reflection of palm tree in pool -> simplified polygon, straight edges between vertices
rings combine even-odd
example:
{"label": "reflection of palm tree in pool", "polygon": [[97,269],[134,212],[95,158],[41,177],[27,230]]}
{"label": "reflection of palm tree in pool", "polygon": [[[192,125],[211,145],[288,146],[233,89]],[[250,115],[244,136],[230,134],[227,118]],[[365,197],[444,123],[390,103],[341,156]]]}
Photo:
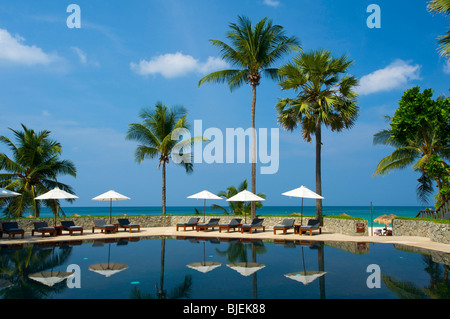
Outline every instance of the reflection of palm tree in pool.
{"label": "reflection of palm tree in pool", "polygon": [[2,248],[0,252],[0,277],[11,282],[14,285],[0,291],[0,296],[4,299],[43,299],[49,297],[52,293],[56,294],[67,288],[66,282],[64,281],[51,287],[42,284],[28,278],[28,275],[38,272],[47,271],[64,264],[68,259],[71,254],[71,248],[60,249],[52,257],[52,249],[44,249],[36,245],[16,249]]}
{"label": "reflection of palm tree in pool", "polygon": [[441,265],[433,261],[431,256],[423,255],[423,260],[426,266],[424,269],[430,276],[430,282],[428,287],[421,288],[410,282],[403,282],[389,275],[382,275],[382,278],[387,288],[397,295],[400,299],[430,299],[428,298],[437,299],[450,299],[450,279],[449,277],[450,267],[446,265]]}
{"label": "reflection of palm tree in pool", "polygon": [[192,285],[192,276],[186,275],[183,282],[171,290],[171,291],[168,295],[166,290],[164,288],[164,276],[165,254],[165,240],[163,237],[161,240],[161,262],[160,281],[160,285],[155,284],[156,294],[148,293],[143,293],[140,289],[136,287],[132,290],[130,299],[172,299],[189,298],[190,296]]}

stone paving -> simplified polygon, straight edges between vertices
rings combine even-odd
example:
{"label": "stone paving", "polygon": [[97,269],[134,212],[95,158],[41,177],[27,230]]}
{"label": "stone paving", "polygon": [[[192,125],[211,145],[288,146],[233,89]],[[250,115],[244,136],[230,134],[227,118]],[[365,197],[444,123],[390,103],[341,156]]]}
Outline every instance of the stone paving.
{"label": "stone paving", "polygon": [[322,235],[317,231],[313,231],[312,237],[308,234],[294,234],[291,229],[286,235],[279,232],[274,236],[272,228],[266,229],[264,232],[260,230],[251,234],[247,232],[232,231],[229,233],[223,231],[213,230],[203,231],[187,230],[185,231],[181,230],[177,231],[175,227],[150,227],[141,229],[140,233],[135,230],[131,232],[121,230],[112,234],[107,234],[101,233],[99,229],[92,233],[91,229],[85,229],[84,234],[74,233],[73,237],[66,232],[59,236],[53,237],[47,234],[43,239],[39,233],[32,236],[28,231],[22,240],[20,234],[10,240],[4,236],[0,241],[0,245],[6,245],[23,244],[54,241],[89,240],[140,237],[165,236],[204,237],[225,238],[237,238],[252,239],[275,240],[285,240],[290,241],[294,240],[317,241],[332,241],[341,242],[345,241],[358,242],[390,243],[411,246],[448,253],[450,253],[450,244],[437,243],[430,240],[429,238],[416,236],[354,236],[322,231]]}

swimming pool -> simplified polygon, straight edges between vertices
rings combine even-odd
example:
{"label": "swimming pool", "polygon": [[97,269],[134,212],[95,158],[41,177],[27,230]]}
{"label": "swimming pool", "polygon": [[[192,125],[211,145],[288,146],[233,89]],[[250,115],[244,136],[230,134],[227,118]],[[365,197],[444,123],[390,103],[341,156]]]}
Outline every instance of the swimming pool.
{"label": "swimming pool", "polygon": [[[280,242],[237,240],[222,241],[214,238],[151,237],[96,241],[70,241],[44,245],[0,246],[0,294],[3,299],[163,299],[181,298],[192,299],[335,299],[356,298],[360,299],[431,298],[449,298],[450,284],[449,271],[450,255],[391,244],[292,241]],[[73,272],[70,278],[50,279],[42,272],[53,275]]]}

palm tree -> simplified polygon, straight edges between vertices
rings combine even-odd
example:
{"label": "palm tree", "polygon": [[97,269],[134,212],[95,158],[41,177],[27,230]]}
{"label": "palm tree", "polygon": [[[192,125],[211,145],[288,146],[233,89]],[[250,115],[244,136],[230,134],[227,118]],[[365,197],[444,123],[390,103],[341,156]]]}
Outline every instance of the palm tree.
{"label": "palm tree", "polygon": [[[395,149],[391,154],[383,158],[379,163],[373,175],[385,175],[394,170],[402,169],[412,165],[413,169],[421,174],[418,180],[417,195],[423,201],[427,203],[429,195],[433,194],[432,180],[426,171],[427,164],[433,156],[437,155],[444,159],[450,159],[450,146],[447,144],[442,144],[440,139],[437,137],[438,131],[435,126],[426,125],[414,135],[404,140],[400,140],[392,133],[391,129],[382,130],[374,135],[373,143],[394,147]],[[442,186],[438,178],[436,181],[439,190]],[[391,123],[392,118],[386,116],[385,118]]]}
{"label": "palm tree", "polygon": [[[146,159],[152,159],[159,156],[158,167],[162,167],[162,213],[166,214],[166,166],[172,158],[175,163],[184,167],[187,174],[192,173],[193,169],[191,154],[182,154],[182,152],[176,153],[175,151],[202,138],[198,137],[189,138],[179,142],[173,138],[176,134],[177,130],[189,129],[189,124],[186,119],[187,115],[186,109],[182,107],[175,107],[170,109],[158,101],[154,110],[146,109],[141,110],[139,117],[143,120],[143,123],[135,123],[129,124],[129,128],[126,137],[129,140],[135,140],[140,143],[137,147],[135,153],[135,158],[139,164]],[[176,154],[178,158],[182,158],[185,160],[177,160],[173,158]]]}
{"label": "palm tree", "polygon": [[[251,204],[245,203],[243,202],[232,201],[228,202],[229,206],[229,210],[219,205],[213,204],[211,208],[214,209],[218,209],[223,211],[227,214],[242,215],[249,215],[251,212]],[[220,191],[216,196],[222,197],[226,199],[230,198],[242,191],[247,190],[248,186],[247,180],[245,180],[236,188],[235,186],[231,186],[226,189],[226,191]],[[258,201],[259,202],[254,202],[256,208],[261,208],[263,207],[262,203]],[[255,194],[265,199],[266,195],[262,193]]]}
{"label": "palm tree", "polygon": [[[219,47],[223,59],[236,67],[235,69],[223,70],[214,72],[207,75],[200,80],[198,85],[200,86],[205,83],[227,83],[231,91],[241,86],[244,82],[249,84],[252,88],[251,126],[252,132],[251,187],[251,191],[256,195],[256,145],[255,122],[256,94],[256,87],[259,86],[261,78],[263,75],[272,79],[279,79],[277,69],[273,66],[281,57],[291,51],[299,49],[299,41],[294,37],[287,37],[282,26],[272,24],[272,21],[265,18],[260,21],[253,27],[249,18],[239,15],[237,24],[233,23],[228,24],[231,30],[227,33],[226,37],[231,43],[230,45],[218,40],[210,40],[213,45]],[[253,219],[255,216],[255,207],[252,203],[251,211]]]}
{"label": "palm tree", "polygon": [[[34,198],[49,191],[55,187],[57,187],[73,194],[73,191],[71,187],[56,180],[59,175],[68,175],[76,177],[77,172],[74,163],[69,160],[64,160],[58,159],[62,152],[62,148],[60,143],[49,138],[51,131],[44,130],[36,133],[33,129],[29,129],[22,123],[22,130],[16,130],[10,129],[14,134],[17,143],[15,143],[5,136],[0,136],[0,142],[7,146],[12,153],[11,157],[4,153],[0,154],[0,169],[7,172],[0,174],[0,186],[19,193],[22,195],[0,200],[0,207],[5,207],[5,215],[12,217],[19,217],[29,210],[31,210],[33,216],[40,217],[41,201],[34,200]],[[58,215],[58,209],[59,205],[58,201],[51,200],[42,201],[45,206],[51,208],[54,214]]]}
{"label": "palm tree", "polygon": [[[428,8],[429,12],[442,13],[447,16],[450,15],[450,0],[432,0],[428,2]],[[439,50],[440,54],[445,57],[450,61],[450,28],[448,28],[447,32],[446,30],[446,35],[441,36],[438,38]]]}
{"label": "palm tree", "polygon": [[[319,50],[301,54],[293,59],[293,63],[289,63],[281,68],[279,72],[283,79],[280,84],[283,90],[294,89],[298,96],[293,99],[280,99],[277,104],[278,122],[284,129],[293,131],[297,126],[301,127],[304,140],[311,143],[311,135],[315,135],[316,141],[316,193],[322,195],[321,178],[321,155],[322,139],[321,134],[322,124],[334,131],[352,128],[358,116],[359,108],[356,104],[357,93],[353,92],[358,80],[350,75],[344,75],[353,62],[344,55],[338,58],[333,58],[330,51]],[[316,199],[316,217],[322,222],[322,199]]]}

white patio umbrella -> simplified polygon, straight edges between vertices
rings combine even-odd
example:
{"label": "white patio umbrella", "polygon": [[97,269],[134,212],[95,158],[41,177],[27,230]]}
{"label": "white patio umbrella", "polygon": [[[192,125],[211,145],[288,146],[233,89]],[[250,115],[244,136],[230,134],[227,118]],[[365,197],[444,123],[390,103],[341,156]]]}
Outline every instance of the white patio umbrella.
{"label": "white patio umbrella", "polygon": [[110,222],[111,224],[112,216],[112,201],[129,200],[130,200],[130,198],[121,194],[118,193],[113,190],[111,190],[109,191],[97,196],[97,197],[92,198],[92,200],[101,201],[110,201]]}
{"label": "white patio umbrella", "polygon": [[9,197],[18,196],[22,194],[18,193],[2,188],[0,188],[0,198],[1,198]]}
{"label": "white patio umbrella", "polygon": [[[229,201],[241,201],[245,202],[250,201],[261,201],[265,200],[264,198],[260,197],[249,191],[245,190],[242,191],[228,199],[226,200]],[[246,217],[244,213],[245,221],[246,224]]]}
{"label": "white patio umbrella", "polygon": [[200,192],[187,197],[188,198],[200,199],[204,199],[204,221],[205,223],[206,199],[222,199],[222,198],[206,190],[204,190]]}
{"label": "white patio umbrella", "polygon": [[[47,200],[51,199],[55,200],[56,203],[58,199],[74,199],[78,198],[78,197],[65,191],[60,189],[56,186],[54,189],[35,198],[35,200]],[[55,227],[56,225],[56,216],[57,214],[55,212]],[[58,205],[58,212],[60,207]]]}
{"label": "white patio umbrella", "polygon": [[302,222],[303,208],[303,199],[306,198],[319,199],[323,199],[325,198],[321,196],[310,190],[303,185],[300,187],[287,192],[281,194],[283,195],[291,197],[298,197],[302,198],[301,215],[301,220]]}

